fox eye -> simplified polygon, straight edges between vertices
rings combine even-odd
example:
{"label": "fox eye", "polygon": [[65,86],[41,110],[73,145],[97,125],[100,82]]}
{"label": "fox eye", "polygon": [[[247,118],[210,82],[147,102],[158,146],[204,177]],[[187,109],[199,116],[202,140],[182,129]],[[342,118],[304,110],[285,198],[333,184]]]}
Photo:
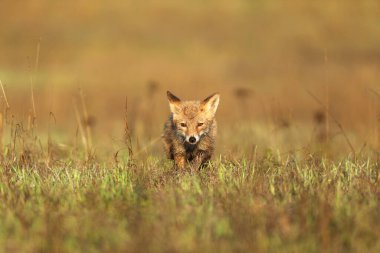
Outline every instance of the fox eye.
{"label": "fox eye", "polygon": [[204,123],[200,122],[196,125],[199,127],[203,126]]}
{"label": "fox eye", "polygon": [[181,128],[182,127],[186,127],[188,125],[185,123],[180,123]]}

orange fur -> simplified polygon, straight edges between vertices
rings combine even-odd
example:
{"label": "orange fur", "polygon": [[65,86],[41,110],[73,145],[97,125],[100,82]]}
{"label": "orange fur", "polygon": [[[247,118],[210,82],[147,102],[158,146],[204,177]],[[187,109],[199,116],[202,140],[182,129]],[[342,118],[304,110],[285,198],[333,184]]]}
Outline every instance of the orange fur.
{"label": "orange fur", "polygon": [[179,169],[184,169],[188,163],[193,169],[198,169],[210,159],[214,151],[215,142],[217,130],[217,124],[215,119],[215,115],[219,102],[219,94],[214,94],[201,101],[182,101],[178,98],[168,91],[167,93],[171,114],[167,122],[165,123],[163,137],[164,146],[168,159],[174,160],[175,166]]}

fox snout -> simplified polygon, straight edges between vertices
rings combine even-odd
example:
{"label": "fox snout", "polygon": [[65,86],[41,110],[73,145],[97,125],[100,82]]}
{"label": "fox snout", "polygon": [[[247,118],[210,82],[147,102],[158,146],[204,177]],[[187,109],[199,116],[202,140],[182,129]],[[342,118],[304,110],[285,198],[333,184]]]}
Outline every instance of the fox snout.
{"label": "fox snout", "polygon": [[194,145],[195,144],[200,140],[200,137],[197,135],[192,135],[190,136],[186,136],[186,142],[187,142]]}

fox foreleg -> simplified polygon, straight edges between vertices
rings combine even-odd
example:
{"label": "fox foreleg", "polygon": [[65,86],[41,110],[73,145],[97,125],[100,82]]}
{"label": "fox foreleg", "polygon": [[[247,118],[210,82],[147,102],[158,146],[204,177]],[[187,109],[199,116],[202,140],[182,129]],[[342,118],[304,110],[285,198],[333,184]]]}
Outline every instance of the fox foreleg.
{"label": "fox foreleg", "polygon": [[176,154],[174,155],[174,159],[175,167],[180,170],[181,170],[185,169],[186,165],[186,158],[184,154]]}
{"label": "fox foreleg", "polygon": [[208,152],[202,151],[198,151],[191,165],[191,168],[195,170],[199,170],[202,166],[203,165],[209,160],[210,160],[211,156]]}

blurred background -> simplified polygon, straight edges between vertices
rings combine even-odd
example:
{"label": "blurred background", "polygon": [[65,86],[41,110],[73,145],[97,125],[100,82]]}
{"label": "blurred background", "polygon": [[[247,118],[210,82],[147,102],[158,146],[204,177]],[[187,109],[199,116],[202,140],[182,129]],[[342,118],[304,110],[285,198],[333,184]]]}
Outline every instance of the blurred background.
{"label": "blurred background", "polygon": [[[61,147],[71,147],[78,137],[79,125],[89,128],[94,148],[98,153],[111,153],[123,147],[126,96],[128,100],[128,122],[134,147],[147,153],[161,154],[161,146],[157,140],[169,113],[165,90],[169,90],[182,99],[202,99],[217,91],[222,95],[217,117],[219,124],[218,154],[246,153],[255,148],[279,150],[284,153],[311,150],[328,149],[331,154],[345,154],[352,151],[359,152],[364,148],[378,151],[380,128],[380,2],[376,0],[314,1],[295,0],[177,1],[172,0],[122,1],[61,1],[41,0],[21,1],[3,0],[0,9],[0,76],[9,104],[8,121],[26,125],[31,116],[35,117],[35,129],[44,144],[49,135]],[[7,103],[2,92],[1,103],[4,109]]]}

